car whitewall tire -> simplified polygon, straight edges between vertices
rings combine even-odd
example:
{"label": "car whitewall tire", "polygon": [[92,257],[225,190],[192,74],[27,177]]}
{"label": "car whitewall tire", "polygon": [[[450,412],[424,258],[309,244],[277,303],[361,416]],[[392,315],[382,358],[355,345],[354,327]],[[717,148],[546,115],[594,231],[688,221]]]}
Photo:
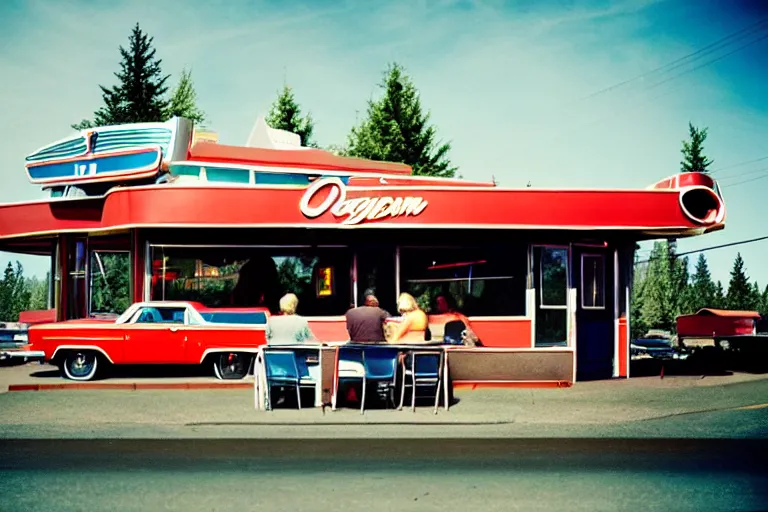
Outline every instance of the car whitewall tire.
{"label": "car whitewall tire", "polygon": [[[61,365],[66,378],[75,381],[85,381],[92,380],[96,374],[98,369],[99,356],[93,352],[84,351],[82,352],[70,352],[65,355]],[[76,365],[90,368],[81,373],[73,373],[70,365]]]}

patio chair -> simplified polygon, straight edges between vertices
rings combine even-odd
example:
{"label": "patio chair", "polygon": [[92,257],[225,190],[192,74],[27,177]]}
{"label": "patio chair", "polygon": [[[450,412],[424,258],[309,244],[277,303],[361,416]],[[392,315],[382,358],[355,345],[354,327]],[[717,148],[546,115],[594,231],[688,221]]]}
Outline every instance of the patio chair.
{"label": "patio chair", "polygon": [[[337,396],[341,389],[342,382],[356,381],[360,381],[365,392],[365,368],[363,360],[363,348],[359,347],[339,346],[337,354],[337,368],[336,391],[332,403],[332,410],[336,411]],[[361,414],[363,411],[362,406],[365,404],[361,402]]]}
{"label": "patio chair", "polygon": [[[442,387],[444,359],[445,356],[443,351],[438,352],[434,351],[415,351],[410,354],[410,368],[404,360],[403,365],[403,374],[400,404],[398,409],[402,410],[404,402],[405,392],[407,387],[411,387],[411,408],[414,413],[416,409],[416,399],[421,398],[433,397],[431,395],[419,395],[418,389],[428,388],[434,390],[434,414],[437,414]],[[447,400],[446,396],[443,400]]]}
{"label": "patio chair", "polygon": [[272,394],[272,389],[275,385],[290,387],[294,387],[296,391],[297,403],[298,409],[301,409],[301,387],[313,387],[317,385],[315,381],[307,376],[303,376],[299,369],[297,362],[295,352],[288,350],[265,350],[263,355],[265,371],[266,383],[267,409],[272,410],[271,396]]}
{"label": "patio chair", "polygon": [[399,350],[400,349],[381,347],[372,347],[362,350],[362,357],[365,374],[363,382],[363,390],[361,404],[361,412],[364,412],[365,401],[367,392],[367,386],[368,382],[372,382],[377,385],[377,391],[384,393],[385,400],[395,406],[395,393]]}

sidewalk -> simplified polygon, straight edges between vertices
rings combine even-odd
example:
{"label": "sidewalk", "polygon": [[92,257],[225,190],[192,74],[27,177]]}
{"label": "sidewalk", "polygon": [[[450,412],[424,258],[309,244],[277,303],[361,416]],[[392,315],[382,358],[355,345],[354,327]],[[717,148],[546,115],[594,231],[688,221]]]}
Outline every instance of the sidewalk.
{"label": "sidewalk", "polygon": [[[665,436],[666,431],[653,422],[666,418],[674,418],[676,433],[708,436],[713,427],[688,415],[708,412],[716,416],[717,431],[725,434],[738,433],[745,418],[754,424],[765,425],[768,412],[768,375],[735,374],[728,376],[706,377],[697,376],[651,377],[623,380],[576,383],[572,388],[552,389],[496,389],[456,390],[458,401],[450,410],[433,414],[432,407],[420,407],[417,411],[367,410],[363,416],[356,409],[344,409],[334,412],[313,408],[267,412],[255,410],[252,381],[240,382],[249,389],[147,390],[130,391],[104,390],[70,390],[13,392],[0,394],[0,437],[61,437],[89,435],[105,437],[321,437],[325,436],[386,437],[546,436],[551,435],[592,436],[601,432]],[[205,376],[173,379],[178,382],[208,380]],[[148,385],[157,379],[147,379]],[[755,406],[744,411],[743,406]]]}

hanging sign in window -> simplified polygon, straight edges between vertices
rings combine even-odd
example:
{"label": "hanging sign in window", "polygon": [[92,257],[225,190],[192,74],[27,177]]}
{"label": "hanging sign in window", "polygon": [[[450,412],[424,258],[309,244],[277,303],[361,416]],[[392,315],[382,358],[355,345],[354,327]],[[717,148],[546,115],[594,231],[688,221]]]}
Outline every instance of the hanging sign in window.
{"label": "hanging sign in window", "polygon": [[334,290],[333,271],[333,267],[318,267],[317,292],[317,297],[325,297],[332,296]]}

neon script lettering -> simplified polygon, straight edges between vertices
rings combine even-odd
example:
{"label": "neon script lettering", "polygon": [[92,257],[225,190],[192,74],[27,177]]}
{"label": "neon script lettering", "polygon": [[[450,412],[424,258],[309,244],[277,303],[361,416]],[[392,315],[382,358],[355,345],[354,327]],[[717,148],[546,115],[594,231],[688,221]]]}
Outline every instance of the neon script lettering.
{"label": "neon script lettering", "polygon": [[[319,180],[312,184],[305,192],[300,202],[300,211],[308,218],[316,218],[329,211],[336,217],[344,218],[342,224],[352,225],[361,223],[366,220],[378,220],[403,216],[417,216],[428,206],[428,202],[421,197],[362,197],[350,199],[346,199],[346,188],[344,184],[339,178],[332,177]],[[330,187],[330,191],[326,199],[318,206],[310,206],[311,199],[324,187]]]}

